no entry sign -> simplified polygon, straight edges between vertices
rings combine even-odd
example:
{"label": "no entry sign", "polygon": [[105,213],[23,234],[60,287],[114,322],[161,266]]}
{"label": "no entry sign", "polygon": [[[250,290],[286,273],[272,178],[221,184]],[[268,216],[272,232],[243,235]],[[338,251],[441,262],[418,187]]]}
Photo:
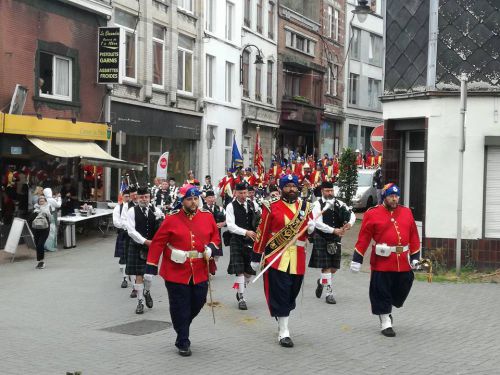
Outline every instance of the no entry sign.
{"label": "no entry sign", "polygon": [[375,127],[372,132],[370,138],[371,145],[373,149],[379,153],[383,153],[383,142],[384,130],[384,126],[382,123],[382,125]]}

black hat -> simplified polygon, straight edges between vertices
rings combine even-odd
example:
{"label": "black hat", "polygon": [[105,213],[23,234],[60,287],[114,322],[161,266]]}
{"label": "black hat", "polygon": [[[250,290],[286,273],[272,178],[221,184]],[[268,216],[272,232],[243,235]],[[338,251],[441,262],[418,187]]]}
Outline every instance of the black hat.
{"label": "black hat", "polygon": [[333,182],[329,181],[323,181],[321,187],[323,189],[329,189],[333,188]]}
{"label": "black hat", "polygon": [[133,186],[135,185],[130,185],[132,186],[129,186],[129,191],[130,193],[134,193],[137,192],[137,187]]}
{"label": "black hat", "polygon": [[171,181],[175,181],[175,178],[171,176],[171,178],[170,176],[168,180]]}
{"label": "black hat", "polygon": [[235,188],[236,191],[239,191],[248,190],[248,186],[246,182],[241,182],[243,183],[238,183]]}
{"label": "black hat", "polygon": [[215,194],[213,190],[207,190],[205,194],[205,197],[214,196],[215,196]]}
{"label": "black hat", "polygon": [[149,190],[145,187],[139,187],[137,190],[137,194],[139,195],[143,195],[150,194]]}
{"label": "black hat", "polygon": [[210,178],[211,180],[211,176],[210,175],[206,175],[205,178],[206,179]]}
{"label": "black hat", "polygon": [[270,185],[269,188],[269,192],[279,191],[277,186],[275,185]]}
{"label": "black hat", "polygon": [[125,194],[129,195],[130,194],[130,190],[128,188],[122,191],[122,195],[127,195]]}
{"label": "black hat", "polygon": [[247,191],[255,191],[254,187],[252,185],[248,185],[247,189],[249,190]]}

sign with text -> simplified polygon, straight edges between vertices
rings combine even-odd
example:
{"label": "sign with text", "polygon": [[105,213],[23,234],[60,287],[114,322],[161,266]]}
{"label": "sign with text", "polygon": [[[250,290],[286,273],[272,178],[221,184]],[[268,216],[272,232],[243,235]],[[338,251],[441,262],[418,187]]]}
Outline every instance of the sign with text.
{"label": "sign with text", "polygon": [[157,164],[157,170],[156,177],[158,178],[165,179],[167,178],[168,164],[169,152],[164,152],[160,157]]}
{"label": "sign with text", "polygon": [[125,40],[122,36],[122,31],[120,27],[100,27],[98,34],[98,63],[97,82],[102,84],[115,83],[121,83],[121,71],[120,56],[123,56],[122,49],[122,44],[121,41]]}

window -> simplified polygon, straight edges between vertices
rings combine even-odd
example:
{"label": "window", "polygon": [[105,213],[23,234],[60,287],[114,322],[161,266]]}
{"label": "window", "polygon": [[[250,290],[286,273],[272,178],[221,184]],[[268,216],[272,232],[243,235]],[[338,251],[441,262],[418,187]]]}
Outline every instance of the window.
{"label": "window", "polygon": [[153,85],[161,87],[165,86],[164,85],[164,61],[165,39],[165,30],[163,26],[155,24],[153,24]]}
{"label": "window", "polygon": [[380,107],[380,103],[379,99],[380,93],[381,81],[376,79],[368,78],[368,95],[369,101],[368,106],[371,108],[378,108]]}
{"label": "window", "polygon": [[72,99],[72,85],[73,81],[72,66],[72,60],[68,58],[44,52],[40,52],[39,57],[39,95],[43,97],[50,97],[56,99],[71,101]]}
{"label": "window", "polygon": [[274,26],[275,10],[275,6],[274,2],[270,1],[268,4],[268,36],[270,39],[274,39]]}
{"label": "window", "polygon": [[233,38],[233,20],[234,4],[228,1],[226,3],[226,25],[225,36],[227,40],[232,40]]}
{"label": "window", "polygon": [[242,57],[242,71],[243,77],[242,75],[243,89],[243,96],[245,97],[249,97],[249,66],[250,54],[248,51],[244,51]]}
{"label": "window", "polygon": [[339,11],[331,6],[328,6],[328,19],[327,26],[328,28],[327,33],[328,37],[329,37],[335,40],[338,40],[339,17]]}
{"label": "window", "polygon": [[267,103],[272,105],[273,101],[273,62],[268,60],[267,65]]}
{"label": "window", "polygon": [[338,65],[329,66],[329,67],[327,71],[327,94],[329,94],[333,96],[337,96],[337,85],[338,79],[337,81],[338,69]]}
{"label": "window", "polygon": [[177,86],[178,90],[189,93],[193,92],[192,86],[193,66],[193,57],[194,41],[192,38],[179,34],[178,45],[178,75]]}
{"label": "window", "polygon": [[136,16],[130,14],[115,8],[115,24],[122,27],[125,31],[125,59],[121,61],[125,64],[123,71],[124,71],[124,78],[133,81],[137,81],[137,68],[136,64],[137,58],[137,51],[136,47],[137,43],[137,36],[136,29],[138,20]]}
{"label": "window", "polygon": [[259,101],[261,101],[261,87],[262,71],[261,64],[255,64],[256,73],[255,76],[255,99]]}
{"label": "window", "polygon": [[353,27],[352,30],[351,51],[351,57],[355,59],[360,59],[360,39],[361,33],[360,29]]}
{"label": "window", "polygon": [[206,57],[206,81],[205,85],[206,89],[206,96],[210,98],[214,98],[214,78],[215,70],[214,72],[215,66],[215,57],[207,54]]}
{"label": "window", "polygon": [[353,150],[360,148],[359,147],[357,138],[358,126],[353,124],[349,124],[348,137],[348,147],[352,149]]}
{"label": "window", "polygon": [[285,95],[290,97],[299,96],[300,96],[300,76],[292,73],[289,73],[285,74]]}
{"label": "window", "polygon": [[352,104],[357,104],[358,100],[359,79],[359,75],[352,73],[350,74],[349,85],[349,103]]}
{"label": "window", "polygon": [[261,34],[263,33],[263,10],[262,1],[264,0],[257,0],[257,32]]}
{"label": "window", "polygon": [[368,54],[369,56],[369,63],[374,65],[381,66],[382,64],[381,57],[382,53],[382,38],[379,36],[374,34],[370,34],[370,41]]}
{"label": "window", "polygon": [[178,0],[178,8],[179,8],[188,12],[193,12],[193,0]]}
{"label": "window", "polygon": [[214,30],[214,17],[216,13],[215,10],[215,4],[216,0],[206,0],[206,13],[205,26],[205,30],[213,32]]}
{"label": "window", "polygon": [[294,32],[290,30],[285,31],[286,42],[286,46],[289,48],[294,49],[309,55],[314,56],[315,41],[309,39],[302,35]]}
{"label": "window", "polygon": [[232,157],[232,153],[233,133],[234,133],[233,129],[226,129],[225,142],[225,163],[226,167],[231,165]]}
{"label": "window", "polygon": [[225,79],[225,101],[228,102],[232,102],[232,88],[233,80],[234,64],[229,62],[226,62]]}
{"label": "window", "polygon": [[245,26],[249,28],[251,27],[251,0],[244,0],[244,26]]}

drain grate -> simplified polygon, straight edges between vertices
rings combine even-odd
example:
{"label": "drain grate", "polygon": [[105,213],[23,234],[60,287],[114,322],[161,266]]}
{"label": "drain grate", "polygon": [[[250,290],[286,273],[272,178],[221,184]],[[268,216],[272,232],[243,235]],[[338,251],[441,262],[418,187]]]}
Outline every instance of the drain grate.
{"label": "drain grate", "polygon": [[141,336],[168,329],[168,328],[172,327],[172,323],[164,321],[152,320],[141,320],[132,322],[101,329],[102,330],[115,333],[137,336]]}

